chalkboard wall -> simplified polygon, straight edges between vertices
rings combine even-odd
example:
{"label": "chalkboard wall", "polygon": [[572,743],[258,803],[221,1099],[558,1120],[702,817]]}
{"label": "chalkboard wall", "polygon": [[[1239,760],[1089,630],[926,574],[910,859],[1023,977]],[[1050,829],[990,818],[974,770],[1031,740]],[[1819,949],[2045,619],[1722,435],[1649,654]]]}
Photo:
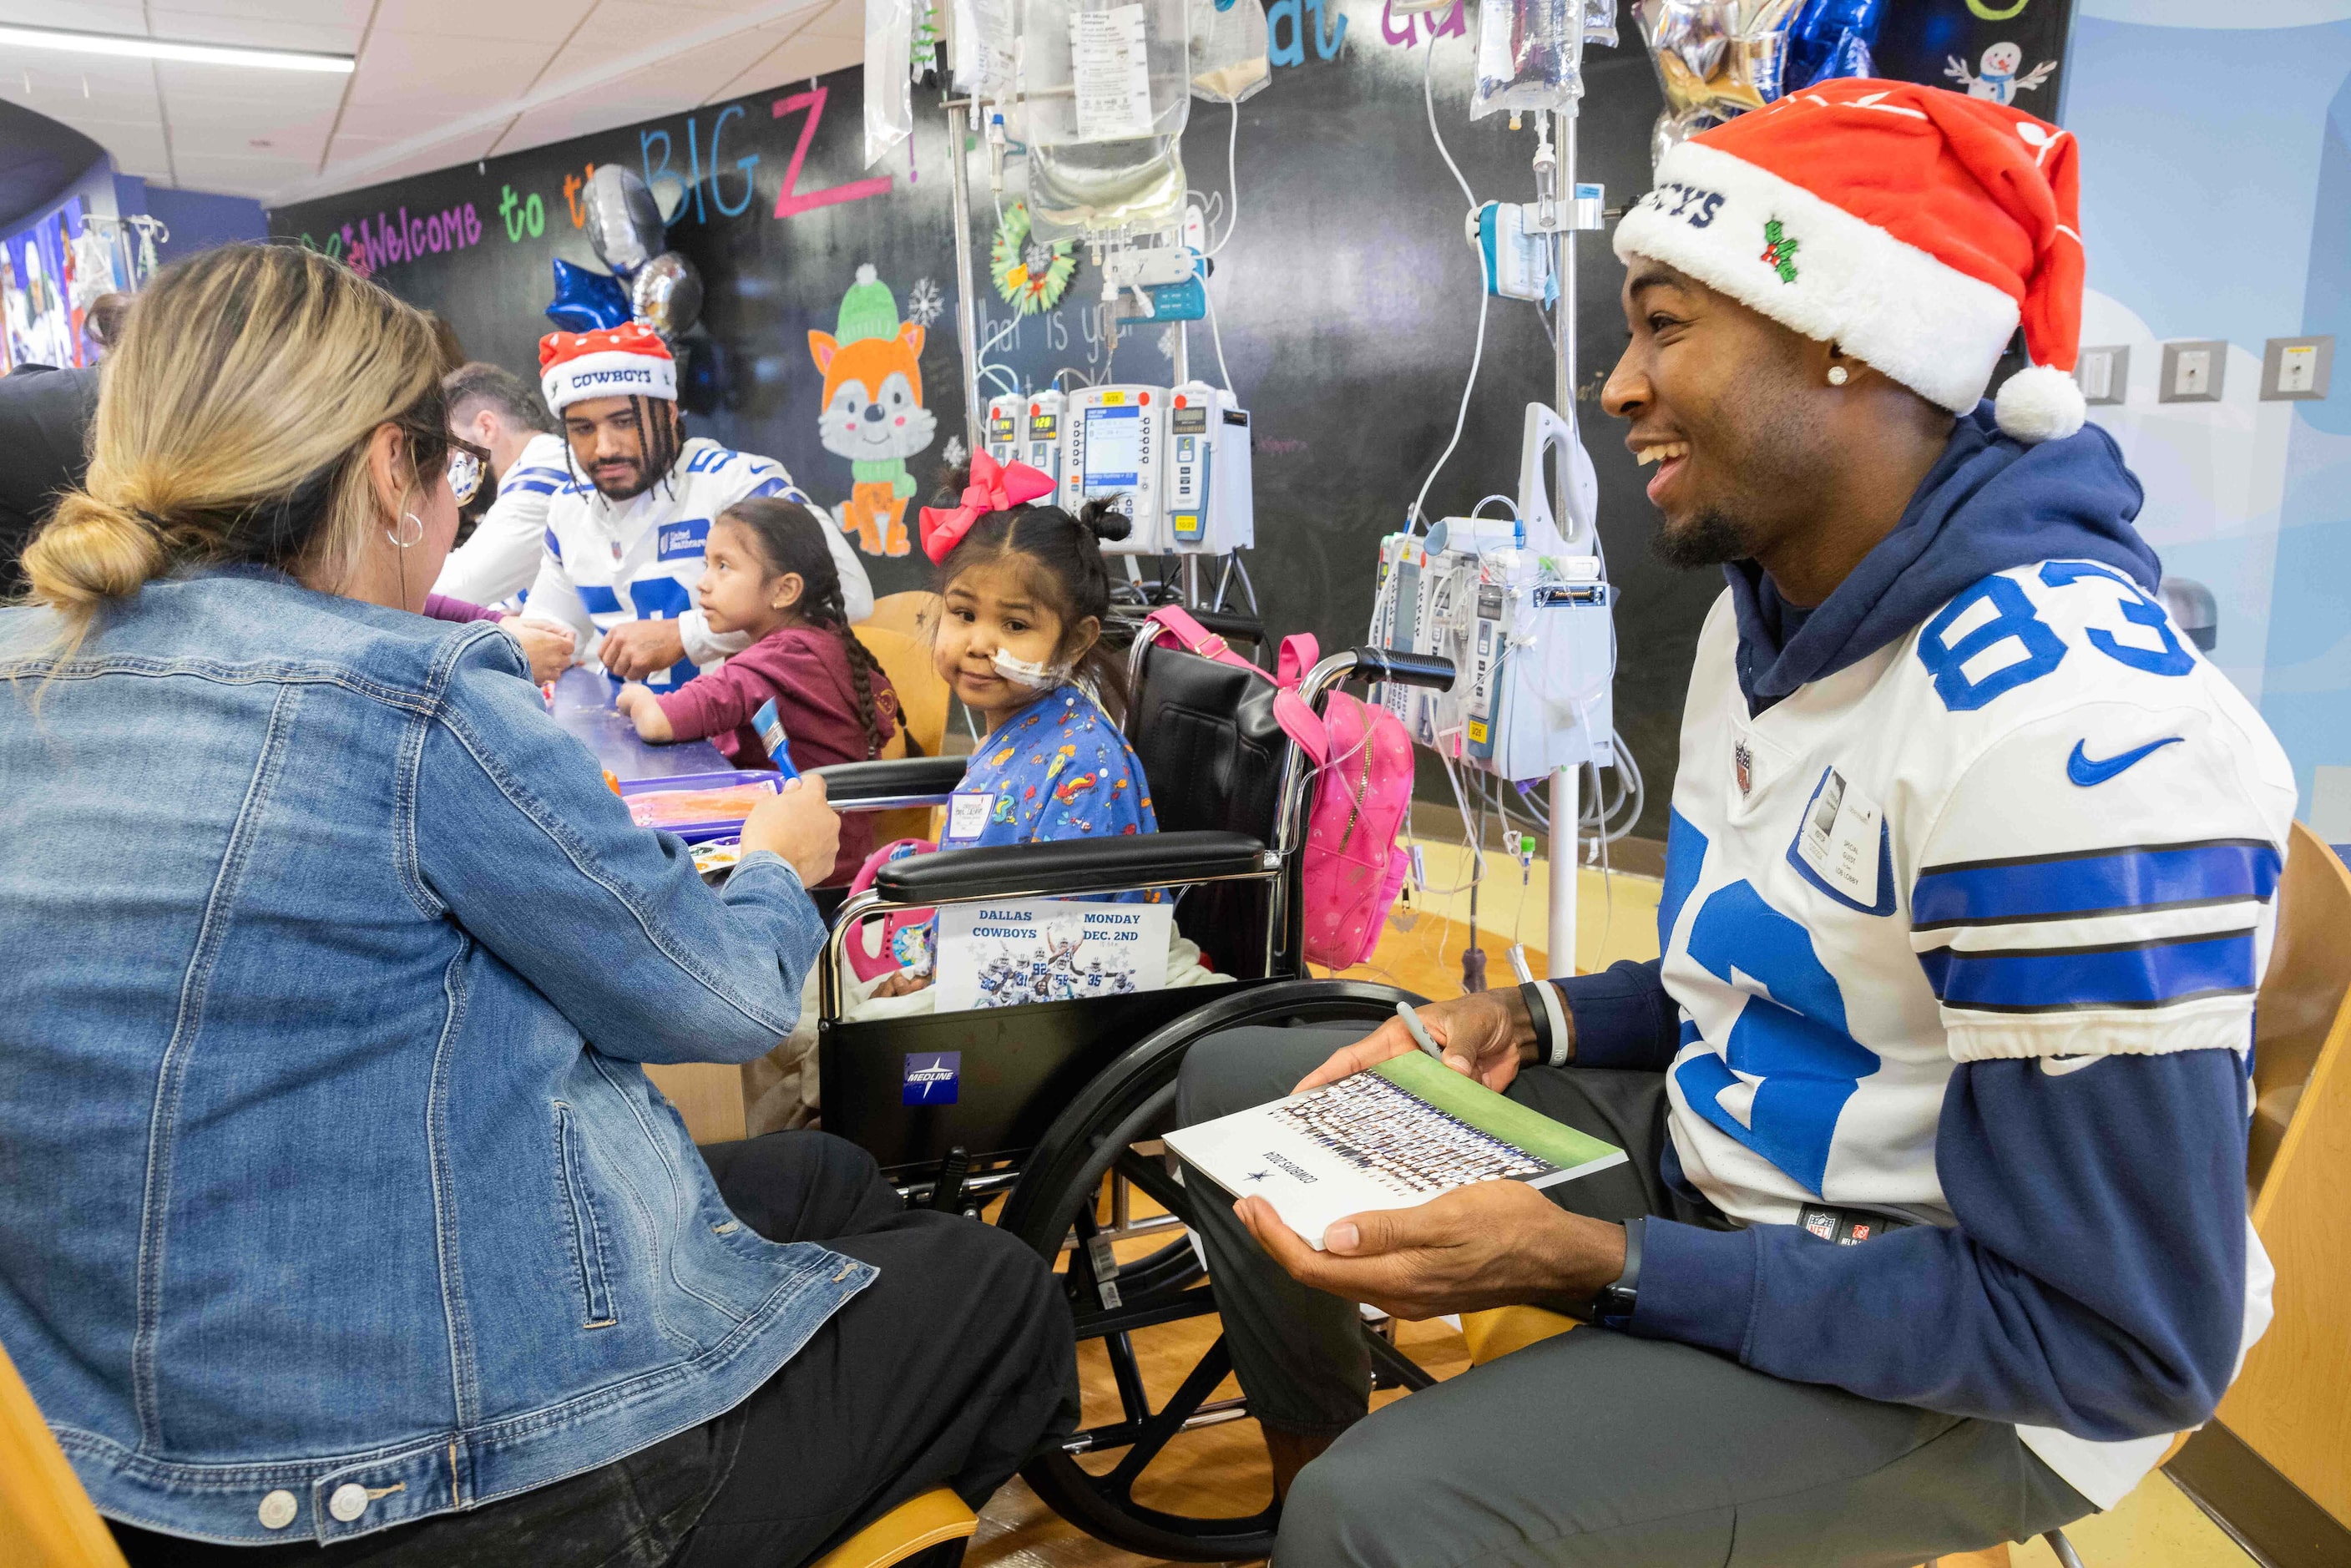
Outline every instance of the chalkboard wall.
{"label": "chalkboard wall", "polygon": [[[1462,237],[1463,200],[1431,139],[1421,94],[1433,34],[1436,121],[1479,199],[1530,200],[1532,129],[1511,134],[1503,117],[1467,122],[1471,29],[1395,16],[1374,0],[1272,0],[1272,84],[1241,109],[1238,136],[1238,227],[1210,283],[1233,386],[1255,419],[1259,546],[1248,562],[1269,625],[1319,633],[1327,646],[1361,638],[1369,610],[1377,537],[1395,528],[1449,435],[1477,335],[1479,263]],[[355,260],[389,287],[451,321],[471,354],[534,376],[554,257],[598,266],[577,218],[577,187],[592,164],[615,161],[691,185],[669,234],[706,280],[695,430],[779,460],[822,502],[849,497],[850,466],[819,442],[823,382],[808,335],[841,332],[842,297],[866,263],[892,293],[901,321],[924,328],[917,363],[937,435],[907,464],[928,494],[948,444],[964,431],[946,114],[926,102],[910,146],[861,168],[861,74],[854,68],[664,120],[273,211],[271,231]],[[1618,427],[1597,410],[1597,389],[1626,339],[1616,296],[1622,272],[1599,234],[1578,239],[1579,398],[1602,488],[1601,528],[1620,596],[1617,722],[1651,783],[1641,834],[1661,839],[1693,643],[1719,579],[1664,569],[1646,549],[1653,517]],[[1533,306],[1495,299],[1462,444],[1428,494],[1433,517],[1514,487],[1523,404],[1552,396],[1551,350]],[[2061,57],[2068,8],[2058,0],[1896,0],[1879,55],[1880,73],[1944,85],[1949,57],[1974,67],[1993,43],[2019,44],[2029,66]],[[1627,26],[1625,47],[1589,49],[1576,175],[1605,183],[1612,210],[1647,188],[1650,130],[1661,105],[1653,72]],[[1034,387],[1066,365],[1098,376],[1106,352],[1092,323],[1100,276],[1082,265],[1058,310],[1027,318],[993,356]],[[1228,110],[1196,101],[1183,152],[1195,190],[1227,190]],[[984,341],[1011,316],[984,276],[996,218],[984,156],[974,154],[973,245]],[[1122,336],[1115,364],[1118,380],[1165,381],[1166,328],[1144,323]],[[878,593],[927,583],[920,555],[869,561]],[[1190,329],[1193,373],[1217,379],[1207,323]],[[2053,74],[2018,101],[2053,117],[2060,83]]]}

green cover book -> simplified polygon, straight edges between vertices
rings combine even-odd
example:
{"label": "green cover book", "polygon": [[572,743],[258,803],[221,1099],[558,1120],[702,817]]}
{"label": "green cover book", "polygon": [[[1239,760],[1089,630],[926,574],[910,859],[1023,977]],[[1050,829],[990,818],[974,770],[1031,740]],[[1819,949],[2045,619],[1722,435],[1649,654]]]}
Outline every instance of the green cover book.
{"label": "green cover book", "polygon": [[1328,1224],[1358,1211],[1414,1207],[1470,1182],[1509,1178],[1541,1187],[1625,1163],[1625,1152],[1499,1095],[1423,1053],[1414,1051],[1332,1084],[1168,1134],[1166,1141],[1193,1168],[1232,1193],[1267,1197],[1286,1223],[1318,1249]]}

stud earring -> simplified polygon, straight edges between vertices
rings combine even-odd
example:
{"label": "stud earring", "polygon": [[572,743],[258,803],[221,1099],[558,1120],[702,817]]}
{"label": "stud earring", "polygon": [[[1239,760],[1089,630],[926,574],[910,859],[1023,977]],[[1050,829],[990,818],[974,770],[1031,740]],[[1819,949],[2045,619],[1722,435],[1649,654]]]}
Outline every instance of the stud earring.
{"label": "stud earring", "polygon": [[1833,366],[1828,370],[1826,379],[1831,386],[1844,386],[1849,379],[1849,372],[1844,366]]}

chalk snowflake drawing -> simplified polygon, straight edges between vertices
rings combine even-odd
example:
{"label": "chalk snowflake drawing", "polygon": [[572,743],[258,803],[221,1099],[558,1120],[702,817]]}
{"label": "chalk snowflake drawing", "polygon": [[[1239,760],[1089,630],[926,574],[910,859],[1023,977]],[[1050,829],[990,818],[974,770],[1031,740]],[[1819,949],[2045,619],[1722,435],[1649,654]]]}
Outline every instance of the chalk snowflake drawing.
{"label": "chalk snowflake drawing", "polygon": [[959,468],[967,460],[968,455],[960,436],[951,436],[943,453],[946,465],[950,468]]}
{"label": "chalk snowflake drawing", "polygon": [[926,328],[933,327],[944,312],[945,302],[943,294],[937,283],[928,277],[916,280],[909,292],[904,312],[905,319]]}
{"label": "chalk snowflake drawing", "polygon": [[1161,330],[1158,344],[1160,350],[1172,365],[1177,358],[1182,341],[1182,329],[1180,326],[1169,325]]}

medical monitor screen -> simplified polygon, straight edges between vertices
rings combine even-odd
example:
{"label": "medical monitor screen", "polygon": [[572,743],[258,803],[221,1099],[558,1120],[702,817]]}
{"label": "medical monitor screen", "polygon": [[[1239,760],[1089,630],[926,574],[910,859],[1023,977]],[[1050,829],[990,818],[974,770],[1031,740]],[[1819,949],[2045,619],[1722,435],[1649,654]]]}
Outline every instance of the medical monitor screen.
{"label": "medical monitor screen", "polygon": [[1141,408],[1128,406],[1090,408],[1086,412],[1082,487],[1089,497],[1132,490],[1138,486],[1144,428]]}

